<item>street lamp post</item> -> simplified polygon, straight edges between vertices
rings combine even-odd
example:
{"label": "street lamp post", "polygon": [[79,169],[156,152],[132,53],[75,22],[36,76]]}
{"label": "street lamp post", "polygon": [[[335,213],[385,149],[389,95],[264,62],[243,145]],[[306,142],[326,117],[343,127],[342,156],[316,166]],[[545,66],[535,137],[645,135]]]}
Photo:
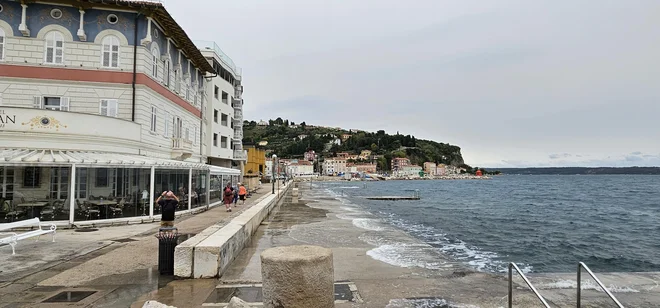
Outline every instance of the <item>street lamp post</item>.
{"label": "street lamp post", "polygon": [[272,194],[275,194],[275,190],[276,172],[276,161],[277,157],[274,153],[272,156],[272,173],[271,177],[272,187]]}

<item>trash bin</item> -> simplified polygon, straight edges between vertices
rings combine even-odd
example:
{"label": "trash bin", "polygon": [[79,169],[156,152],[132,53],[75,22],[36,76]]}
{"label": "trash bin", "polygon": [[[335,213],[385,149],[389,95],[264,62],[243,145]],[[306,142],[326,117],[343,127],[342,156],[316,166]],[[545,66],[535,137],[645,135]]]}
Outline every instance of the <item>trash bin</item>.
{"label": "trash bin", "polygon": [[173,227],[163,227],[159,229],[159,233],[155,236],[159,239],[158,264],[158,269],[161,275],[173,275],[174,271],[174,256],[175,248],[177,245],[179,236],[177,228]]}

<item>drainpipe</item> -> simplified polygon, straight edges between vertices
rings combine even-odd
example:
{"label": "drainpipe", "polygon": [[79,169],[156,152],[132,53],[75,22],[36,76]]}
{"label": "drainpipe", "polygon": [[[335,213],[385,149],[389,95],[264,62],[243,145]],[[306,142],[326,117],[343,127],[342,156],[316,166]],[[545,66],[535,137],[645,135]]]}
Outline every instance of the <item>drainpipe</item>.
{"label": "drainpipe", "polygon": [[135,22],[134,39],[133,62],[133,68],[132,91],[132,121],[135,122],[136,97],[136,88],[137,66],[137,56],[138,34],[138,18],[140,15],[139,11],[135,17]]}

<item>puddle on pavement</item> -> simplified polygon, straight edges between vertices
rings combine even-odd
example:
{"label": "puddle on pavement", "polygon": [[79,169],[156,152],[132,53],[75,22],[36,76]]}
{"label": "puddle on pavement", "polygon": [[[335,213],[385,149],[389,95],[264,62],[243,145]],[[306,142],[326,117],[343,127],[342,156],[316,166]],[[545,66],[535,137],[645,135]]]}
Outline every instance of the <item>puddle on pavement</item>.
{"label": "puddle on pavement", "polygon": [[290,229],[292,226],[300,224],[306,224],[315,222],[319,222],[326,219],[327,210],[309,207],[305,201],[299,199],[299,203],[286,202],[282,204],[268,220],[268,229]]}
{"label": "puddle on pavement", "polygon": [[[248,303],[262,303],[263,299],[262,286],[219,286],[214,292],[210,294],[205,303],[228,303],[232,297],[237,297]],[[356,301],[353,293],[350,289],[349,283],[335,283],[334,293],[335,301]]]}
{"label": "puddle on pavement", "polygon": [[97,292],[95,291],[65,291],[60,293],[43,301],[45,303],[49,303],[70,302],[68,303],[78,302]]}
{"label": "puddle on pavement", "polygon": [[180,244],[196,235],[197,234],[189,233],[183,233],[179,234],[178,243],[176,244]]}

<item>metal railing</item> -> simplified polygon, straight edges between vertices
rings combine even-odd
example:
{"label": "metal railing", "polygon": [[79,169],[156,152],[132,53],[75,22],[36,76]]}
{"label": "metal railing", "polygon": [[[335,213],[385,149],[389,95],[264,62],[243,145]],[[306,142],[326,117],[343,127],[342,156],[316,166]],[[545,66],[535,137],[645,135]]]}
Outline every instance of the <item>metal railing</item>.
{"label": "metal railing", "polygon": [[512,297],[513,293],[513,269],[515,268],[517,272],[533,292],[543,305],[547,308],[551,308],[544,298],[540,294],[523,273],[515,263],[511,262],[508,266],[508,277],[509,281],[508,294],[508,307],[511,308],[513,307],[513,301]]}
{"label": "metal railing", "polygon": [[577,308],[581,308],[581,271],[583,267],[587,272],[596,282],[616,305],[621,308],[625,308],[611,293],[604,285],[587,266],[587,265],[582,262],[579,262],[577,272]]}

